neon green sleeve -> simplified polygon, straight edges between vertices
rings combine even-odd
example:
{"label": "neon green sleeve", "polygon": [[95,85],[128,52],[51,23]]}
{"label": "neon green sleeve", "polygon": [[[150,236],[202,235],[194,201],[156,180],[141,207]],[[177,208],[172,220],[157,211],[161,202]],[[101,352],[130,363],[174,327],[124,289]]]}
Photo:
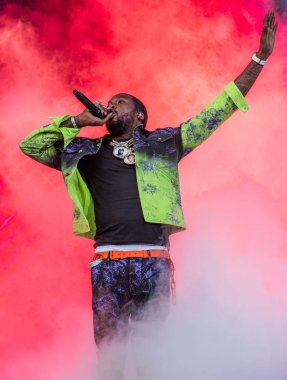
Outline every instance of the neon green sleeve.
{"label": "neon green sleeve", "polygon": [[230,82],[224,89],[224,91],[211,102],[204,110],[194,117],[188,120],[180,125],[182,143],[183,145],[183,157],[190,152],[200,144],[207,138],[226,120],[239,108],[241,111],[245,112],[249,109],[244,97],[234,82]]}
{"label": "neon green sleeve", "polygon": [[23,153],[35,160],[43,164],[59,170],[61,169],[61,149],[65,148],[76,136],[79,133],[80,129],[76,128],[70,128],[64,127],[60,128],[60,124],[71,117],[71,115],[65,115],[60,117],[49,118],[53,120],[52,124],[47,125],[32,132],[19,144],[19,146]]}

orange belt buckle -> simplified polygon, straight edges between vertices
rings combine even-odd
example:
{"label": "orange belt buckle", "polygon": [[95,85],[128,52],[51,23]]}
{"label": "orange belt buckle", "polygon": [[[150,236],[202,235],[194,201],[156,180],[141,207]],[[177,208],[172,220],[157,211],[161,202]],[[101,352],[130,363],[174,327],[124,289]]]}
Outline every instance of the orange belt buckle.
{"label": "orange belt buckle", "polygon": [[97,253],[94,255],[93,260],[103,259],[107,259],[108,257],[107,252],[100,252],[102,253]]}

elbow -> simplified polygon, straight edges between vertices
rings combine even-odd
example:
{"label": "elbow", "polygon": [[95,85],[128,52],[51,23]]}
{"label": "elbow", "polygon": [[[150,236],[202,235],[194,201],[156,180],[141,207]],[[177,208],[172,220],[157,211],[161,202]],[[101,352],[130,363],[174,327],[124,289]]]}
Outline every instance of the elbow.
{"label": "elbow", "polygon": [[22,152],[25,153],[26,149],[26,145],[23,141],[19,143],[19,147]]}
{"label": "elbow", "polygon": [[28,148],[27,144],[23,143],[25,142],[23,140],[21,143],[20,141],[19,147],[22,152],[27,155],[28,155],[29,148]]}
{"label": "elbow", "polygon": [[19,145],[20,150],[26,155],[29,156],[33,156],[33,153],[34,149],[31,145],[27,143],[28,142],[24,140],[20,142]]}

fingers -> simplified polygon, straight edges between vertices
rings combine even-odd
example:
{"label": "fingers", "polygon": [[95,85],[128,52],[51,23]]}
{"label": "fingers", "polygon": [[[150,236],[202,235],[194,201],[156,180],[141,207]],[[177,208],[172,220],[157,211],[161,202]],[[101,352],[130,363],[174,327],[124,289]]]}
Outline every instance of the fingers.
{"label": "fingers", "polygon": [[264,27],[267,27],[268,25],[269,16],[269,12],[267,11],[264,18],[263,23]]}
{"label": "fingers", "polygon": [[81,126],[101,126],[105,124],[107,120],[109,120],[113,115],[114,114],[109,114],[106,116],[105,114],[105,118],[101,118],[94,116],[92,112],[88,109],[85,109],[81,114],[77,116],[77,120],[81,120],[80,121]]}
{"label": "fingers", "polygon": [[99,102],[101,101],[97,101],[94,103],[97,107],[97,109],[98,107],[103,115],[107,115],[107,109]]}
{"label": "fingers", "polygon": [[275,15],[274,10],[272,10],[270,14],[269,21],[269,27],[272,28],[274,27]]}
{"label": "fingers", "polygon": [[91,112],[91,115],[96,125],[100,125],[101,126],[105,124],[108,120],[114,116],[114,114],[112,113],[107,114],[105,117],[106,118],[101,118],[95,117]]}
{"label": "fingers", "polygon": [[267,11],[266,13],[263,21],[264,29],[268,29],[269,27],[272,31],[276,32],[278,25],[278,21],[277,23],[274,9],[270,10],[272,11]]}
{"label": "fingers", "polygon": [[276,22],[274,26],[274,32],[276,33],[278,25],[278,22]]}
{"label": "fingers", "polygon": [[267,11],[265,15],[263,23],[264,23],[264,26],[269,26],[270,21],[272,14],[273,10],[271,11]]}
{"label": "fingers", "polygon": [[103,125],[110,119],[114,116],[112,113],[110,113],[103,119],[101,119],[101,125]]}

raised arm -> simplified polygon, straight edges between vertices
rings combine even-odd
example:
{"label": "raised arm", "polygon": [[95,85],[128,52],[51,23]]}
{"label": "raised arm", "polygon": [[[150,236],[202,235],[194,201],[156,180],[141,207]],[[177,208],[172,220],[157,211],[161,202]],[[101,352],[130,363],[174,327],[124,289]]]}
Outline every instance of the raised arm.
{"label": "raised arm", "polygon": [[[257,58],[262,61],[265,62],[271,54],[273,50],[274,46],[275,38],[278,22],[276,21],[274,11],[266,13],[263,23],[263,30],[261,35],[259,51],[256,54]],[[243,72],[235,79],[235,83],[245,97],[248,92],[254,83],[263,68],[264,64],[263,65],[253,60],[252,60]]]}
{"label": "raised arm", "polygon": [[[244,112],[248,111],[248,107],[244,97],[252,86],[262,69],[264,62],[269,57],[273,50],[277,25],[275,18],[274,11],[266,13],[264,20],[264,25],[260,41],[260,48],[258,52],[243,72],[235,80],[225,87],[224,91],[200,113],[194,117],[181,124],[180,127],[182,144],[183,156],[189,153],[207,138],[227,119],[239,108]],[[256,63],[253,59],[257,61]]]}

